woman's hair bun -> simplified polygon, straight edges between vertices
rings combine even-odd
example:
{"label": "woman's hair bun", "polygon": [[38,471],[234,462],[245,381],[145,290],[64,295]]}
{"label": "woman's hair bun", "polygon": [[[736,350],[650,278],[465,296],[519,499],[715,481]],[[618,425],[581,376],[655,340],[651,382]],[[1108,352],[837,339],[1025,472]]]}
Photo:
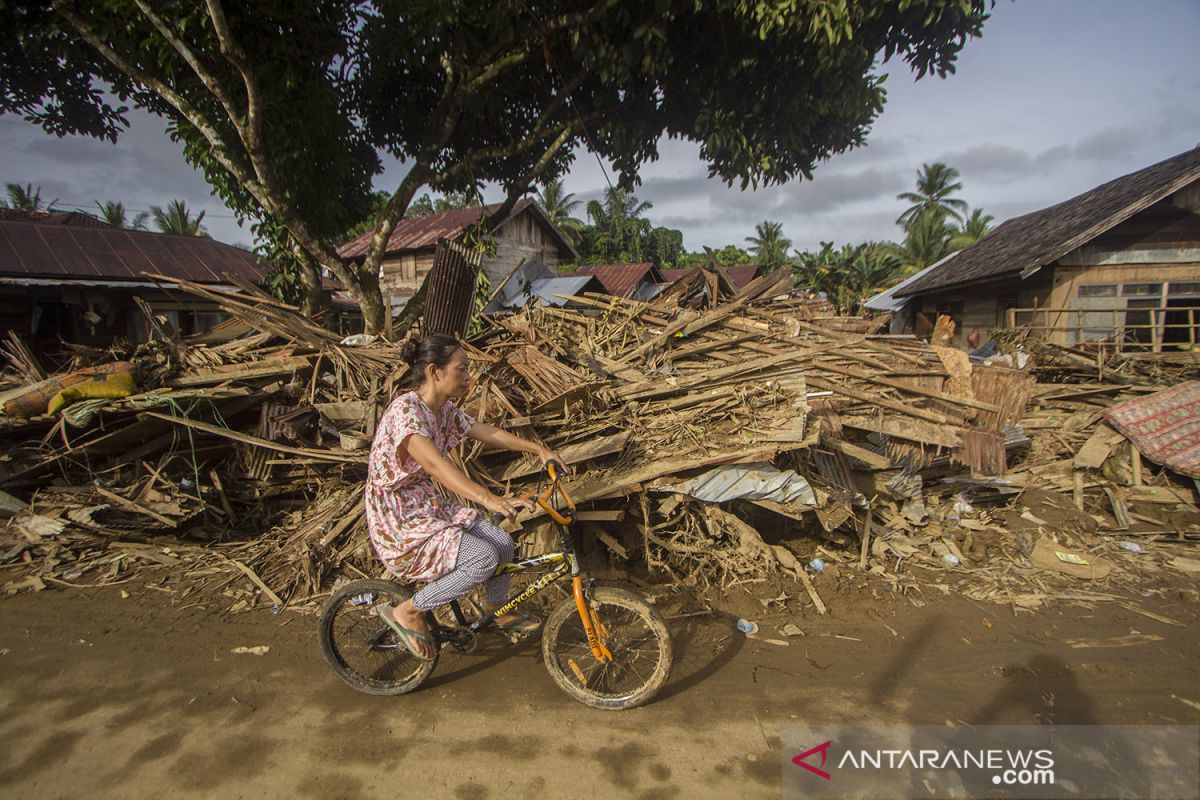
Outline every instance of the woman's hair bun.
{"label": "woman's hair bun", "polygon": [[419,345],[418,339],[413,338],[403,343],[400,349],[400,357],[404,362],[410,366],[414,366],[418,357]]}

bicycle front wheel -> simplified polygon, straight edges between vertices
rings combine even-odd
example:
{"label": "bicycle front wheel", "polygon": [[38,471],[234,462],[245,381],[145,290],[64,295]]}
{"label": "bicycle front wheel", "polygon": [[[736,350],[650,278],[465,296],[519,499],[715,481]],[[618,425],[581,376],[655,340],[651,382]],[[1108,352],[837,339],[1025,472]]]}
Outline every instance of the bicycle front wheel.
{"label": "bicycle front wheel", "polygon": [[424,661],[413,656],[400,641],[392,629],[373,610],[384,602],[396,607],[411,597],[411,591],[387,580],[357,580],[347,584],[334,593],[326,604],[319,622],[319,631],[322,650],[329,665],[341,680],[358,691],[371,695],[398,695],[413,691],[421,685],[432,672],[436,664],[437,656],[431,661]]}
{"label": "bicycle front wheel", "polygon": [[629,591],[607,587],[597,587],[588,592],[589,605],[598,623],[598,639],[612,653],[613,661],[600,661],[593,654],[574,598],[569,598],[554,609],[545,625],[542,642],[543,656],[549,672],[556,684],[577,701],[596,708],[615,710],[635,707],[652,699],[667,681],[674,660],[669,631],[660,613],[639,596]]}

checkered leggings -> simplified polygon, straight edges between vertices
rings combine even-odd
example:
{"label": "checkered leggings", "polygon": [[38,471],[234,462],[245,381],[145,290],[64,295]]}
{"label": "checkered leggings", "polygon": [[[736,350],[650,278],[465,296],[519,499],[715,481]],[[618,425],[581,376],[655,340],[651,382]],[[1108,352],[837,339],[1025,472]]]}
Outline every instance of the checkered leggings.
{"label": "checkered leggings", "polygon": [[454,569],[440,578],[431,582],[414,595],[413,604],[418,610],[427,611],[463,596],[482,583],[484,588],[486,602],[490,605],[499,604],[507,595],[511,582],[511,575],[492,576],[497,564],[513,560],[515,549],[514,541],[507,532],[482,519],[463,534]]}

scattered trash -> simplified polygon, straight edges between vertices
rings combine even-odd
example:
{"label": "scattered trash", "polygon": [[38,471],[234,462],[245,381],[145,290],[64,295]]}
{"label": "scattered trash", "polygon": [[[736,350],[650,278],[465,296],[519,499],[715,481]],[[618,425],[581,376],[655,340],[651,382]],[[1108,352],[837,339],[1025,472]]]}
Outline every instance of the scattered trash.
{"label": "scattered trash", "polygon": [[348,336],[339,341],[342,346],[360,347],[368,345],[378,340],[379,336],[367,334],[357,334]]}
{"label": "scattered trash", "polygon": [[1121,548],[1133,553],[1138,554],[1144,552],[1140,545],[1138,543],[1130,541],[1120,541],[1119,545]]}
{"label": "scattered trash", "polygon": [[271,650],[270,646],[252,646],[250,647],[234,647],[230,652],[234,654],[247,654],[259,656],[266,655]]}
{"label": "scattered trash", "polygon": [[799,627],[792,623],[787,623],[782,627],[780,631],[783,635],[790,636],[805,636],[804,632]]}
{"label": "scattered trash", "polygon": [[942,558],[942,560],[947,567],[957,567],[960,563],[960,559],[952,553],[946,553]]}
{"label": "scattered trash", "polygon": [[738,619],[736,625],[737,629],[744,634],[753,634],[758,632],[759,628],[756,623],[743,619]]}
{"label": "scattered trash", "polygon": [[823,559],[819,558],[814,558],[809,563],[809,568],[818,573],[824,572],[825,567],[825,563]]}

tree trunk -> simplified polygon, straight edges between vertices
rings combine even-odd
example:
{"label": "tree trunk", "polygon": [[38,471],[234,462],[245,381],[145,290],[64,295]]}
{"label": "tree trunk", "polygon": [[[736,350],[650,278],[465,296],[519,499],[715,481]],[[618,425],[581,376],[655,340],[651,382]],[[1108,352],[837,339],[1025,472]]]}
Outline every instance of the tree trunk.
{"label": "tree trunk", "polygon": [[310,318],[319,312],[329,308],[330,304],[329,294],[323,290],[319,269],[315,261],[299,245],[293,245],[293,251],[296,257],[298,276],[302,291],[301,308],[304,314]]}
{"label": "tree trunk", "polygon": [[384,336],[390,307],[384,303],[379,283],[377,271],[371,271],[364,267],[355,271],[358,282],[356,286],[348,287],[359,304],[364,323],[364,333]]}

